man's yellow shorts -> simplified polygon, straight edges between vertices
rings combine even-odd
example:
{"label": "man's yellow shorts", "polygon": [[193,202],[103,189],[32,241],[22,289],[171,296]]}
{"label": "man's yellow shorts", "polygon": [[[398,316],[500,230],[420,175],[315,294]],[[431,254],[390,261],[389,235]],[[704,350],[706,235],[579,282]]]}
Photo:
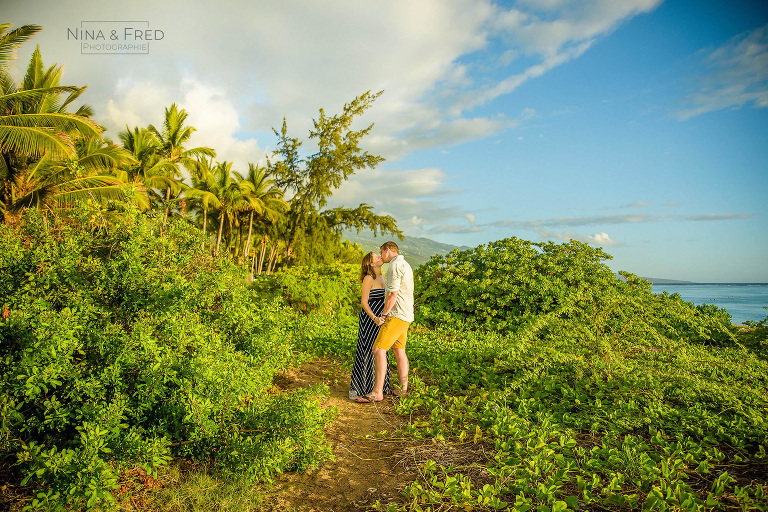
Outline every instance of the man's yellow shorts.
{"label": "man's yellow shorts", "polygon": [[384,324],[381,326],[373,347],[388,350],[391,348],[405,349],[407,340],[407,333],[410,323],[394,317],[387,317]]}

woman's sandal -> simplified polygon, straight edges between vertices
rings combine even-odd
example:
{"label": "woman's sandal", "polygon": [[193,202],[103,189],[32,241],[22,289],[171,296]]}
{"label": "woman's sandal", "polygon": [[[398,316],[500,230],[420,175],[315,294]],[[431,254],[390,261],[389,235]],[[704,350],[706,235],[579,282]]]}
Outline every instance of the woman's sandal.
{"label": "woman's sandal", "polygon": [[369,403],[370,401],[364,397],[358,395],[356,391],[355,392],[354,390],[349,392],[349,399],[357,403]]}

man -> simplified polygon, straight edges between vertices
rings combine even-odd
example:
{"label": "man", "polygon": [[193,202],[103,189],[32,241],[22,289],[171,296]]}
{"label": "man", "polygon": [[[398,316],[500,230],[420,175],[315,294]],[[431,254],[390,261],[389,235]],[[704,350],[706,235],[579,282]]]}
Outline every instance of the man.
{"label": "man", "polygon": [[389,263],[389,269],[386,275],[385,286],[386,295],[384,307],[381,316],[375,320],[381,327],[373,346],[375,374],[375,382],[373,392],[367,397],[372,401],[383,401],[383,388],[386,371],[386,353],[391,347],[396,360],[401,397],[407,392],[408,382],[409,361],[405,351],[408,329],[414,318],[413,300],[413,293],[414,285],[412,268],[399,253],[398,245],[392,241],[388,241],[380,247],[380,253],[384,263]]}

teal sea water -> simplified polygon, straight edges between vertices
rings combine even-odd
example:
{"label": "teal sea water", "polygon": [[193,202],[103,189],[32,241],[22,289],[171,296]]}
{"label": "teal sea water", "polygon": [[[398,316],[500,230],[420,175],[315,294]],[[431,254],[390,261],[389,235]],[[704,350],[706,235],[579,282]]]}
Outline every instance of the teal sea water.
{"label": "teal sea water", "polygon": [[768,310],[764,308],[768,306],[768,283],[745,284],[741,283],[696,283],[694,284],[653,284],[652,289],[653,293],[661,293],[665,291],[671,293],[678,293],[684,300],[697,304],[712,304],[725,309],[730,313],[734,324],[743,324],[746,320],[759,321],[765,319],[768,314]]}

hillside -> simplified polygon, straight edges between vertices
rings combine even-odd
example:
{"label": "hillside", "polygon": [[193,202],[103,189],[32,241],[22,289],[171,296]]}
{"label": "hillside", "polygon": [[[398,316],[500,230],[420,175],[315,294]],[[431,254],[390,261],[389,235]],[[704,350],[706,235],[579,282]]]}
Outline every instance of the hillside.
{"label": "hillside", "polygon": [[647,277],[642,278],[646,280],[653,284],[691,284],[692,282],[690,281],[676,280],[659,278]]}
{"label": "hillside", "polygon": [[[398,245],[400,251],[414,268],[418,267],[427,261],[433,256],[437,254],[442,255],[446,254],[458,247],[448,244],[444,244],[427,238],[406,236],[402,241],[386,236],[382,236],[374,237],[371,232],[363,232],[357,233],[353,231],[345,231],[341,237],[351,242],[359,244],[364,251],[373,251],[378,252],[380,246],[388,240],[393,239]],[[470,249],[467,247],[459,247],[461,249]]]}

